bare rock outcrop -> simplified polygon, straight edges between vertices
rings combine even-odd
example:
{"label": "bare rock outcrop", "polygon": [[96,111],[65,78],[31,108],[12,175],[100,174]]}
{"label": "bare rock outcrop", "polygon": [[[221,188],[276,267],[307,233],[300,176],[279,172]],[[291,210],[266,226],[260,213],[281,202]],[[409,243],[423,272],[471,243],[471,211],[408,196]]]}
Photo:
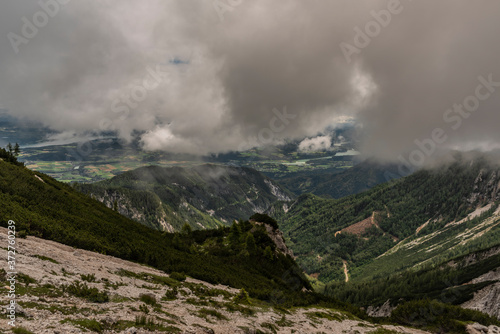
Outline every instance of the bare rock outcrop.
{"label": "bare rock outcrop", "polygon": [[286,245],[282,231],[278,229],[275,229],[271,226],[270,225],[259,222],[253,222],[256,224],[260,225],[264,225],[269,236],[274,243],[275,243],[277,251],[278,251],[286,255],[291,255],[289,256],[294,257],[293,251]]}
{"label": "bare rock outcrop", "polygon": [[374,317],[389,317],[394,309],[396,308],[392,306],[391,307],[390,300],[388,300],[382,305],[377,307],[371,306],[368,307],[366,311],[369,316]]}
{"label": "bare rock outcrop", "polygon": [[466,329],[469,334],[499,334],[500,332],[500,327],[491,325],[492,326],[487,327],[477,323],[473,323],[475,324],[470,324],[466,326]]}
{"label": "bare rock outcrop", "polygon": [[500,319],[500,282],[490,285],[486,287],[475,293],[473,299],[461,305],[465,308],[477,310],[490,315],[499,319]]}

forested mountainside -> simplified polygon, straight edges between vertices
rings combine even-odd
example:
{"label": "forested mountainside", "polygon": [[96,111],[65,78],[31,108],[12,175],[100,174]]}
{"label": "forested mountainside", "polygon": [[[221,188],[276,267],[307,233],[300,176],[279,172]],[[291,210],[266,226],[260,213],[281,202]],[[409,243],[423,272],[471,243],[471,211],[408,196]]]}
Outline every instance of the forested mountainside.
{"label": "forested mountainside", "polygon": [[441,263],[435,266],[426,265],[424,269],[411,268],[395,274],[368,280],[356,280],[348,282],[336,282],[328,284],[325,289],[326,294],[366,308],[371,315],[386,316],[399,303],[427,299],[455,305],[461,305],[467,308],[476,309],[500,319],[500,246],[495,246],[481,251],[471,252],[467,254]]}
{"label": "forested mountainside", "polygon": [[256,212],[262,212],[269,208],[275,201],[280,200],[288,201],[292,199],[293,195],[275,182],[253,169],[240,167],[232,167],[206,164],[190,168],[183,168],[179,167],[167,168],[152,166],[141,168],[121,174],[111,179],[92,184],[75,185],[79,190],[102,202],[107,206],[130,218],[150,227],[171,232],[180,230],[186,222],[194,229],[215,228],[220,225],[229,225],[234,220],[244,219]]}
{"label": "forested mountainside", "polygon": [[288,297],[279,299],[291,304],[312,302],[316,298],[313,294],[300,291],[311,287],[301,271],[290,256],[278,250],[265,225],[247,222],[205,231],[193,231],[187,226],[183,229],[183,233],[161,233],[125,217],[86,195],[78,192],[68,185],[57,181],[43,174],[0,160],[0,209],[1,225],[6,227],[9,220],[15,221],[18,237],[30,235],[59,242],[68,245],[150,265],[166,272],[183,272],[188,275],[208,282],[225,284],[237,288],[245,288],[251,296],[266,300],[272,300],[277,294]]}
{"label": "forested mountainside", "polygon": [[397,165],[380,163],[372,159],[361,162],[353,167],[349,168],[342,172],[326,172],[316,171],[296,176],[279,178],[277,181],[298,196],[302,194],[308,193],[327,198],[333,198],[337,199],[362,192],[368,190],[377,185],[395,179],[409,175],[404,169],[399,169]]}
{"label": "forested mountainside", "polygon": [[423,170],[402,179],[383,184],[363,193],[337,200],[325,199],[309,194],[300,196],[297,200],[287,203],[277,203],[268,211],[279,218],[279,223],[298,262],[312,278],[317,290],[327,295],[363,307],[372,316],[390,317],[394,321],[414,326],[422,324],[418,314],[424,313],[442,325],[438,331],[449,332],[461,331],[450,318],[461,319],[461,307],[478,310],[500,319],[500,206],[500,167],[479,154],[472,160],[458,154],[455,161],[430,170]]}
{"label": "forested mountainside", "polygon": [[402,179],[377,186],[367,192],[337,200],[325,199],[309,194],[301,196],[292,203],[276,203],[269,212],[276,216],[291,248],[297,257],[297,261],[309,274],[323,282],[346,280],[346,268],[350,280],[377,278],[402,270],[423,265],[435,265],[458,256],[500,244],[500,222],[497,202],[500,196],[500,178],[499,169],[480,157],[471,162],[458,157],[456,162],[431,170],[423,170]]}

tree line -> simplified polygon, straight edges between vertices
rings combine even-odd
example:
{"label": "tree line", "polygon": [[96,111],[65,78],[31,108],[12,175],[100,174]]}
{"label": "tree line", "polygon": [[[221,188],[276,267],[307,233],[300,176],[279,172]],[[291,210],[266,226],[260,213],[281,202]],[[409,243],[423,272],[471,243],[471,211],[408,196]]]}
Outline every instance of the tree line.
{"label": "tree line", "polygon": [[20,146],[17,142],[13,145],[9,142],[7,146],[4,148],[0,148],[0,159],[13,164],[22,166],[25,164],[18,162],[17,157],[19,156],[20,152]]}

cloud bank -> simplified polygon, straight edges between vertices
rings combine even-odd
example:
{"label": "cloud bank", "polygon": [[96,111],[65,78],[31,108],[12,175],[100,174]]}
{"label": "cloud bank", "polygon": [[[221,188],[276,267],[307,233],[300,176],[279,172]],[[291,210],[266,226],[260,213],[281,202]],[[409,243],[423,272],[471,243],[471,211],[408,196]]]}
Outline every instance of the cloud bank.
{"label": "cloud bank", "polygon": [[[335,126],[340,116],[354,117],[363,129],[362,152],[387,160],[409,159],[414,149],[422,150],[414,141],[427,143],[436,128],[442,129],[447,139],[436,144],[441,147],[496,147],[500,140],[499,123],[500,89],[499,44],[495,42],[500,28],[500,3],[492,1],[474,2],[463,0],[339,1],[325,2],[320,0],[275,2],[261,0],[243,1],[98,1],[43,0],[39,2],[9,1],[0,3],[0,108],[6,108],[14,116],[41,122],[55,130],[70,133],[98,132],[114,130],[126,141],[139,132],[144,148],[200,154],[223,152],[292,139],[312,138]],[[480,94],[491,93],[471,112],[462,112],[454,106],[473,102],[468,96],[475,96],[481,77],[490,81],[490,86],[481,89]],[[291,117],[281,122],[275,111],[285,109]],[[347,58],[345,49],[347,43],[351,48]]]}

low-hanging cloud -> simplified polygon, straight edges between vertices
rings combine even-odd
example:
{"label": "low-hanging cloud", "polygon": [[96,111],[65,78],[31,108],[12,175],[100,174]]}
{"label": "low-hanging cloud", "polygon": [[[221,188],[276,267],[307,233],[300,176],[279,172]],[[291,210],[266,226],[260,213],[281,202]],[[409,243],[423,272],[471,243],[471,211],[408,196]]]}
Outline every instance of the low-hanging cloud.
{"label": "low-hanging cloud", "polygon": [[[474,93],[480,75],[500,82],[499,45],[495,42],[500,25],[496,15],[500,10],[500,3],[492,1],[479,2],[443,0],[399,1],[403,9],[348,61],[340,46],[344,43],[353,43],[358,31],[364,31],[367,23],[375,21],[373,13],[388,9],[395,0],[354,2],[347,0],[325,2],[320,0],[275,2],[260,0],[245,1],[224,14],[223,21],[211,1],[76,1],[43,0],[39,2],[10,1],[0,4],[0,106],[15,116],[41,122],[55,130],[68,133],[79,133],[115,130],[121,138],[129,140],[138,132],[146,149],[203,154],[248,148],[259,143],[258,132],[268,126],[274,115],[272,110],[285,108],[297,117],[280,131],[273,134],[273,140],[312,138],[335,125],[340,116],[354,117],[363,127],[362,151],[385,160],[397,160],[417,148],[415,141],[429,138],[435,128],[442,128],[449,138],[442,145],[452,147],[493,147],[500,142],[499,121],[500,92],[492,94],[455,129],[443,118],[444,112]],[[44,9],[40,6],[58,2],[60,9],[26,42],[13,47],[9,32],[22,36],[26,20],[34,24],[35,14]]]}
{"label": "low-hanging cloud", "polygon": [[311,138],[307,138],[300,142],[298,146],[299,151],[304,152],[313,152],[330,150],[332,146],[332,137],[329,135],[325,135],[323,136],[319,136]]}

